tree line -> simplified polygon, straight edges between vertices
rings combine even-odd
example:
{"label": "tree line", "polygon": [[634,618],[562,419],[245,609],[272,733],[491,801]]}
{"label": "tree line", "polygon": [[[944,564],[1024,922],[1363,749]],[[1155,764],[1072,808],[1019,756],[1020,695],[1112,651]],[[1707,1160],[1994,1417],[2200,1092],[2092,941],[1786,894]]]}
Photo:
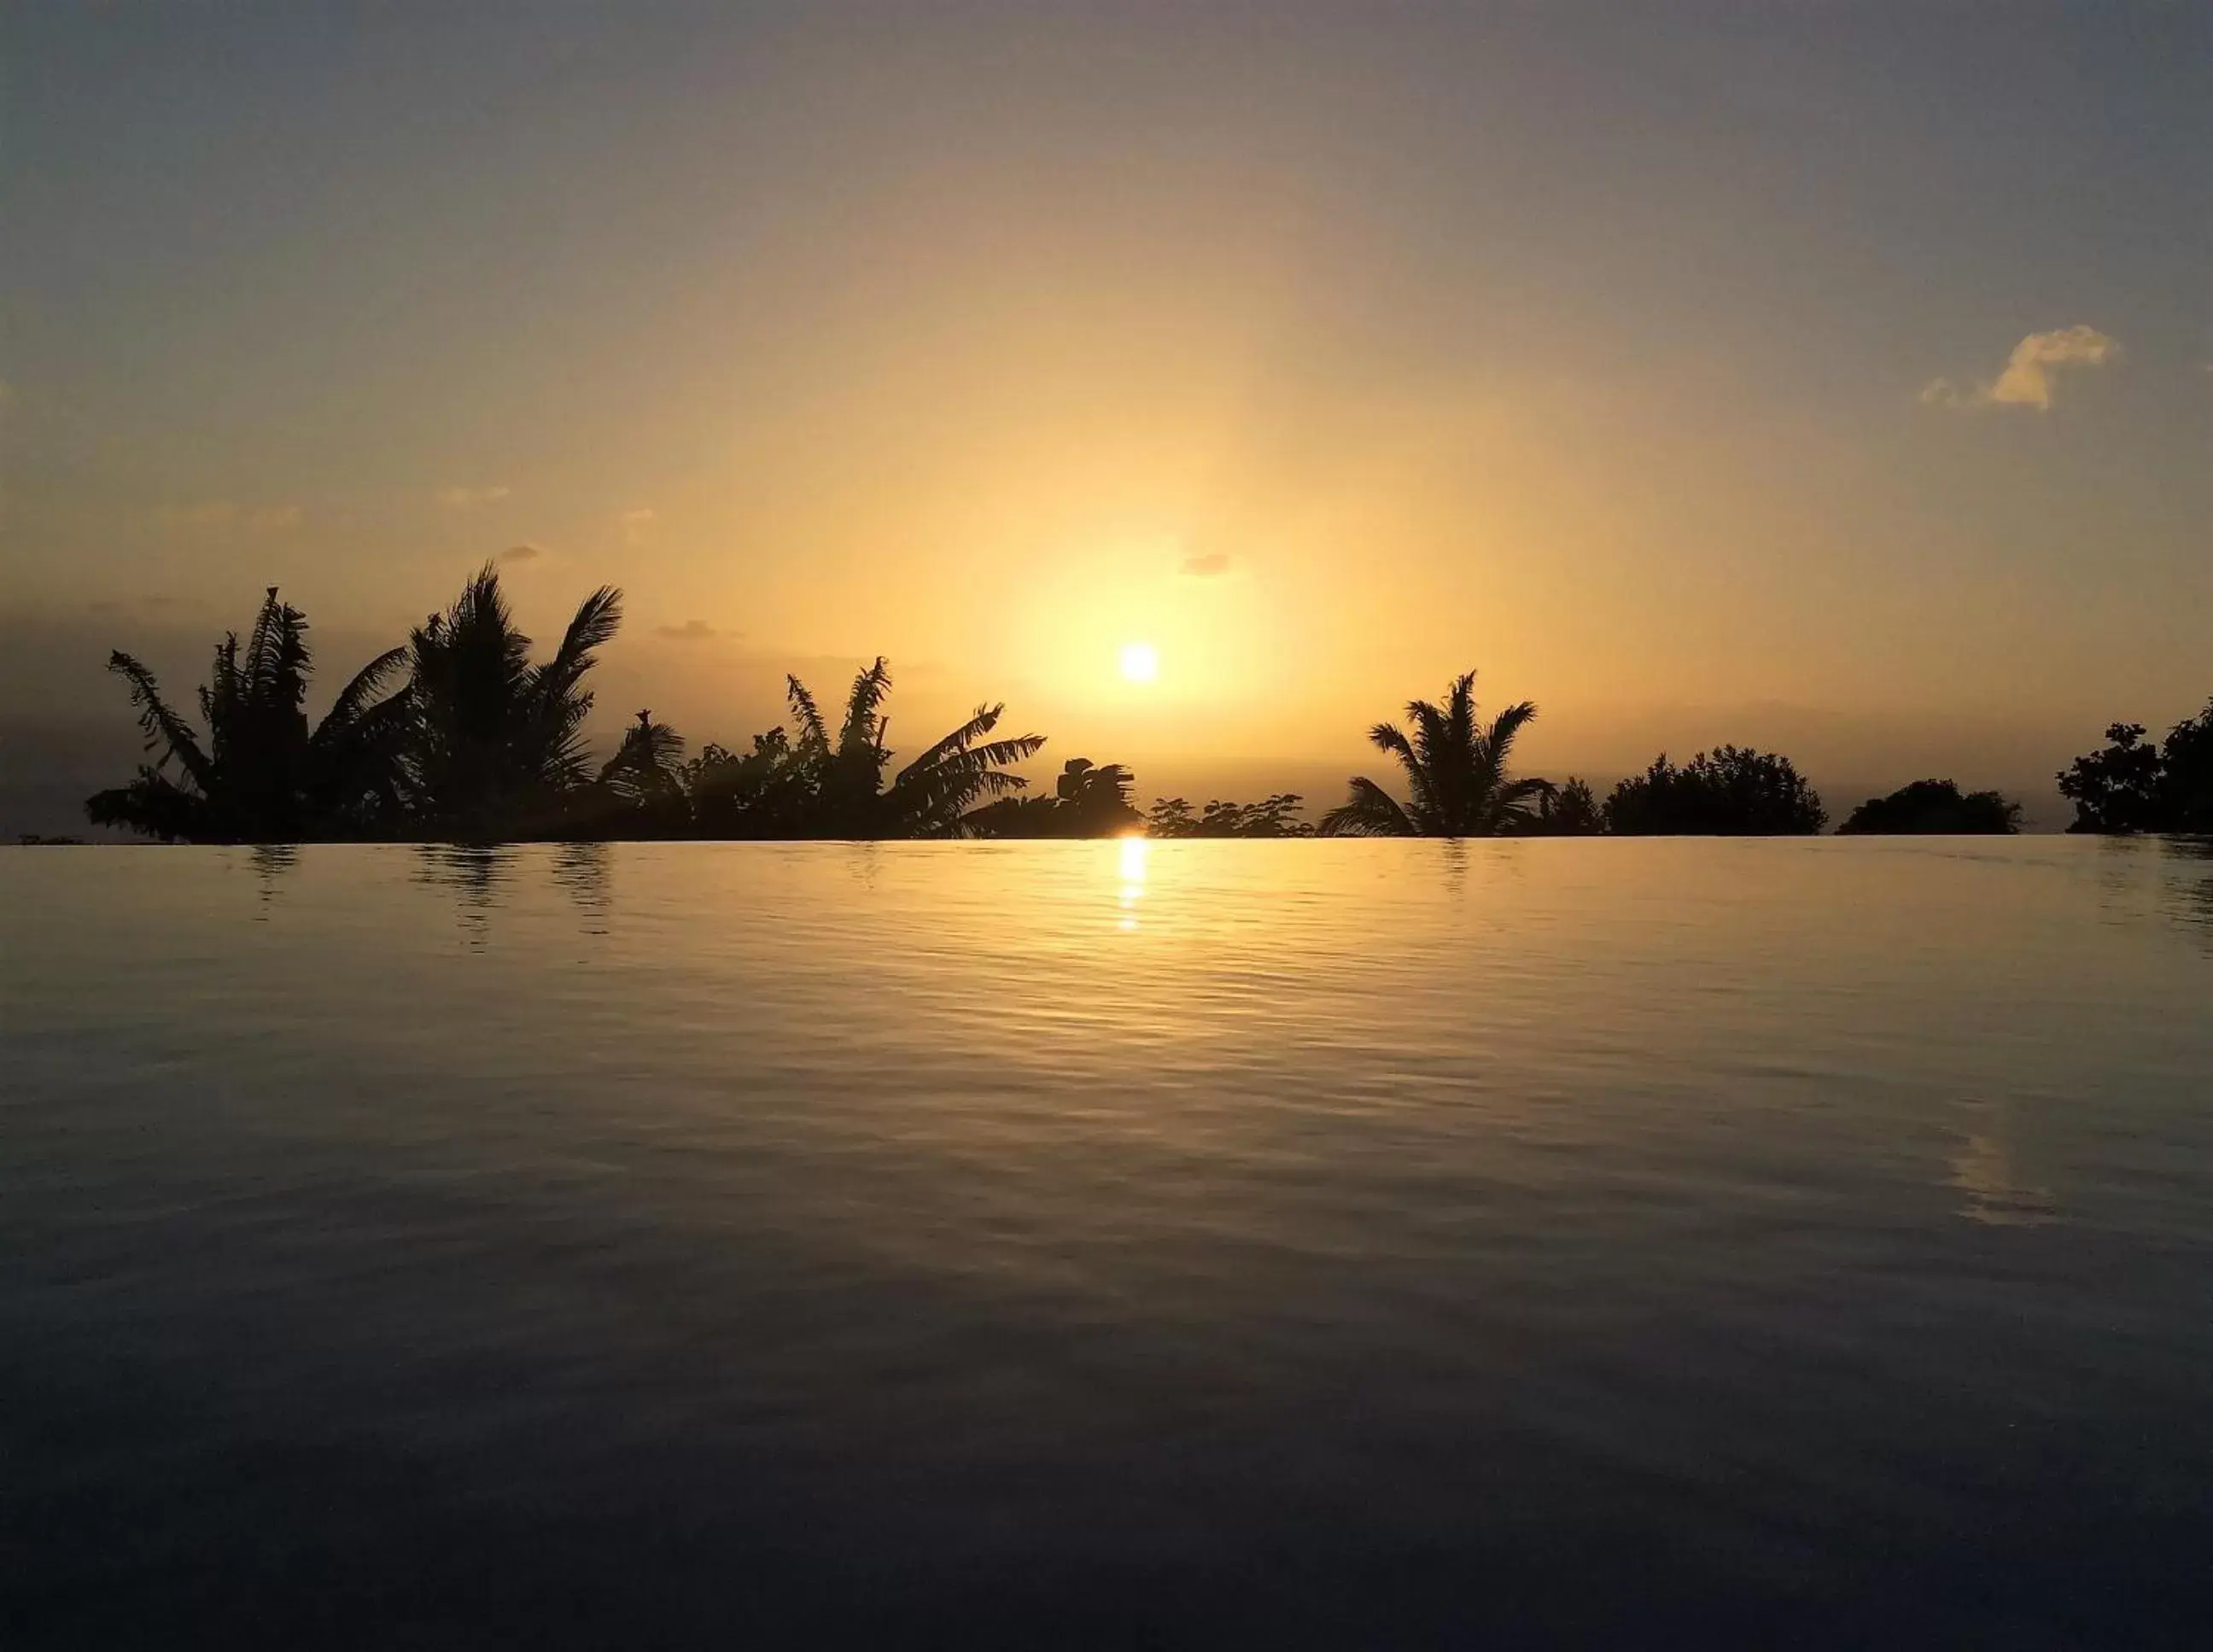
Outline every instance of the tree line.
{"label": "tree line", "polygon": [[[1512,773],[1511,752],[1537,708],[1523,700],[1486,719],[1478,713],[1472,671],[1456,678],[1442,700],[1409,702],[1405,725],[1379,722],[1368,737],[1397,765],[1403,794],[1356,775],[1344,802],[1309,822],[1296,793],[1247,802],[1161,798],[1140,814],[1125,765],[1070,759],[1046,793],[1013,770],[1045,747],[1042,735],[1001,735],[1004,704],[987,704],[896,768],[887,706],[893,679],[881,656],[857,674],[834,720],[796,676],[786,679],[789,720],[735,748],[710,742],[690,756],[679,733],[640,710],[607,761],[594,765],[582,732],[594,704],[589,673],[621,624],[621,593],[603,586],[580,604],[549,658],[536,661],[488,564],[451,604],[354,674],[312,727],[303,709],[314,668],[307,619],[270,587],[252,627],[217,643],[195,723],[170,704],[151,672],[126,652],[110,655],[137,710],[147,755],[131,780],[86,800],[91,821],[170,842],[735,838],[1076,838],[1138,832],[1167,838],[1340,836],[1799,835],[1821,832],[1829,819],[1820,796],[1784,755],[1726,744],[1677,764],[1664,754],[1601,798],[1579,777],[1559,783]],[[2213,832],[2213,702],[2152,743],[2141,724],[2112,725],[2103,750],[2080,758],[2058,778],[2082,832]],[[1930,778],[1858,806],[1839,832],[2013,832],[2021,807],[1999,795]]]}

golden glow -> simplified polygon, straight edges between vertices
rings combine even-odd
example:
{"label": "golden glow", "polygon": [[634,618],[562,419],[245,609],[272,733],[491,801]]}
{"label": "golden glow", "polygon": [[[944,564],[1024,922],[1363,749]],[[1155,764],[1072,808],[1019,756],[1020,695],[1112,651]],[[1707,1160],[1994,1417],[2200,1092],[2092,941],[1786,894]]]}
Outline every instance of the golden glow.
{"label": "golden glow", "polygon": [[1133,683],[1150,683],[1157,679],[1159,668],[1158,650],[1149,643],[1132,642],[1123,646],[1119,653],[1119,669],[1124,679]]}
{"label": "golden glow", "polygon": [[1135,835],[1124,837],[1119,844],[1119,867],[1121,882],[1119,900],[1121,914],[1118,927],[1125,931],[1134,931],[1138,926],[1137,906],[1144,892],[1149,844],[1146,838]]}

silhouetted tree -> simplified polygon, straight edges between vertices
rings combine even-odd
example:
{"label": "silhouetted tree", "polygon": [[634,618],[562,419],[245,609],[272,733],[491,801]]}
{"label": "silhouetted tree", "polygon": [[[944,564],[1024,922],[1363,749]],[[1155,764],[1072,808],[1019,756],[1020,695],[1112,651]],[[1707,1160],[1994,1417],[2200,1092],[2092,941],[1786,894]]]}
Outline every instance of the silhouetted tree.
{"label": "silhouetted tree", "polygon": [[1527,835],[1596,835],[1605,831],[1602,808],[1587,782],[1573,776],[1567,782],[1540,797],[1537,811],[1522,830]]}
{"label": "silhouetted tree", "polygon": [[1003,716],[1003,704],[978,705],[970,721],[953,730],[897,772],[887,789],[882,780],[893,753],[886,743],[888,722],[880,709],[892,685],[886,661],[881,656],[857,675],[834,741],[813,698],[796,676],[787,679],[789,698],[799,732],[794,755],[811,781],[813,796],[808,813],[809,835],[854,838],[955,836],[962,828],[964,817],[982,799],[997,798],[1025,788],[1024,777],[1007,771],[1007,765],[1027,759],[1045,745],[1043,735],[1027,735],[997,740],[987,740]]}
{"label": "silhouetted tree", "polygon": [[1608,831],[1624,835],[1803,835],[1820,832],[1827,817],[1818,795],[1784,756],[1724,745],[1677,767],[1662,753],[1643,775],[1619,782],[1604,806]]}
{"label": "silhouetted tree", "polygon": [[2173,727],[2164,743],[2146,741],[2144,724],[2116,722],[2105,731],[2109,744],[2100,751],[2076,758],[2058,777],[2059,790],[2076,803],[2076,815],[2070,832],[2102,833],[2213,832],[2213,700],[2203,712]]}
{"label": "silhouetted tree", "polygon": [[589,772],[582,729],[594,699],[583,683],[600,649],[616,635],[621,616],[619,591],[603,586],[579,605],[553,657],[540,665],[530,661],[531,639],[515,625],[494,567],[487,563],[449,608],[412,631],[409,647],[411,722],[405,760],[407,802],[417,829],[432,835],[471,839],[560,836],[568,806]]}
{"label": "silhouetted tree", "polygon": [[679,771],[696,832],[708,838],[787,838],[805,836],[814,798],[812,777],[782,726],[753,737],[752,750],[741,755],[710,742]]}
{"label": "silhouetted tree", "polygon": [[2171,729],[2161,748],[2163,772],[2161,791],[2168,831],[2197,834],[2213,833],[2213,698],[2196,718],[2184,720]]}
{"label": "silhouetted tree", "polygon": [[1962,794],[1952,780],[1923,779],[1911,783],[1881,798],[1870,798],[1858,806],[1838,829],[1840,834],[2003,834],[2018,832],[2021,808],[1994,789]]}
{"label": "silhouetted tree", "polygon": [[393,649],[370,661],[345,686],[311,733],[302,707],[313,666],[306,619],[270,588],[244,645],[233,631],[216,647],[210,682],[198,692],[205,741],[165,699],[151,672],[119,649],[110,655],[109,668],[128,681],[152,763],[141,765],[135,780],[88,798],[85,811],[94,824],[124,828],[168,841],[218,843],[295,841],[308,838],[384,836],[398,819],[398,757],[409,704],[405,694],[376,698],[404,663],[404,650]]}
{"label": "silhouetted tree", "polygon": [[976,836],[1000,838],[1093,838],[1123,834],[1140,825],[1141,818],[1129,800],[1134,777],[1121,765],[1094,765],[1088,759],[1070,759],[1056,782],[1052,797],[1005,797],[978,809],[966,817],[966,827]]}
{"label": "silhouetted tree", "polygon": [[683,739],[668,725],[654,722],[647,709],[628,727],[616,753],[601,768],[588,793],[569,808],[571,835],[599,838],[663,838],[690,835],[692,817],[683,777]]}
{"label": "silhouetted tree", "polygon": [[2106,729],[2106,748],[2078,758],[2058,777],[2059,791],[2076,803],[2076,818],[2068,829],[2073,832],[2122,833],[2158,830],[2163,767],[2158,742],[2144,742],[2145,728],[2141,723],[2114,723]]}
{"label": "silhouetted tree", "polygon": [[1387,722],[1370,729],[1371,742],[1399,760],[1406,775],[1411,799],[1405,806],[1365,776],[1351,779],[1348,802],[1324,815],[1320,828],[1324,835],[1488,836],[1521,828],[1535,818],[1532,805],[1551,790],[1550,783],[1540,779],[1509,780],[1508,762],[1515,737],[1537,715],[1534,704],[1526,701],[1507,707],[1486,727],[1478,722],[1472,692],[1476,674],[1471,670],[1454,680],[1442,707],[1417,698],[1406,705],[1411,735]]}
{"label": "silhouetted tree", "polygon": [[1253,804],[1210,799],[1196,817],[1188,801],[1177,796],[1155,801],[1147,817],[1146,835],[1163,838],[1282,838],[1315,836],[1314,826],[1297,818],[1304,805],[1299,794],[1276,794]]}

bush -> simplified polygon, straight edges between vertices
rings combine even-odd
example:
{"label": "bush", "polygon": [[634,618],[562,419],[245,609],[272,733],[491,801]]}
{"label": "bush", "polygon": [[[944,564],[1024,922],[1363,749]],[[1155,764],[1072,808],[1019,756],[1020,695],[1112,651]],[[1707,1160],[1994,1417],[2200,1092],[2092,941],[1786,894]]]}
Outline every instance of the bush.
{"label": "bush", "polygon": [[1619,782],[1604,806],[1607,830],[1622,835],[1809,835],[1820,832],[1828,819],[1820,797],[1784,756],[1725,745],[1677,767],[1662,753],[1643,775]]}
{"label": "bush", "polygon": [[1992,789],[1963,794],[1953,780],[1924,779],[1910,783],[1883,798],[1871,798],[1861,804],[1838,828],[1839,834],[2001,834],[2018,832],[2021,806]]}

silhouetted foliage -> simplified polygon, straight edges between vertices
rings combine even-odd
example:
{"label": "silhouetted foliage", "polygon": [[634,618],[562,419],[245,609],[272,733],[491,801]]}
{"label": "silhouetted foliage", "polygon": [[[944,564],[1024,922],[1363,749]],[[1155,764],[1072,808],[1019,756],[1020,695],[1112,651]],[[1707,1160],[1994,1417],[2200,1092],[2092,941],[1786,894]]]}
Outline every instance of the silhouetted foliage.
{"label": "silhouetted foliage", "polygon": [[417,829],[430,835],[466,840],[560,836],[572,797],[588,775],[582,728],[594,698],[583,684],[600,648],[613,638],[621,621],[620,592],[604,586],[580,604],[552,657],[540,665],[530,661],[531,639],[515,625],[494,566],[486,563],[452,606],[412,631],[409,649],[411,722],[403,765],[409,814]]}
{"label": "silhouetted foliage", "polygon": [[626,730],[615,754],[601,768],[593,784],[567,806],[570,835],[597,838],[656,838],[692,836],[692,812],[684,783],[683,740],[671,727],[653,722],[649,710],[642,710]]}
{"label": "silhouetted foliage", "polygon": [[1163,838],[1283,838],[1315,836],[1314,826],[1297,818],[1304,804],[1299,794],[1276,794],[1253,804],[1210,799],[1195,817],[1186,799],[1174,797],[1155,801],[1147,817],[1146,835]]}
{"label": "silhouetted foliage", "polygon": [[404,663],[404,650],[389,650],[357,672],[311,733],[302,707],[313,665],[306,619],[271,588],[244,644],[235,631],[216,646],[210,678],[198,695],[205,738],[168,704],[150,671],[119,649],[110,656],[109,668],[129,683],[149,753],[154,756],[125,786],[96,793],[84,805],[90,820],[169,841],[230,843],[382,835],[399,817],[398,759],[412,703],[406,693],[375,698]]}
{"label": "silhouetted foliage", "polygon": [[2006,834],[2018,832],[2021,806],[1993,789],[1962,794],[1953,780],[1923,779],[1911,783],[1882,798],[1870,798],[1858,806],[1838,829],[1840,834]]}
{"label": "silhouetted foliage", "polygon": [[2213,698],[2198,716],[2180,722],[2171,729],[2162,746],[2162,799],[2169,831],[2196,834],[2213,833]]}
{"label": "silhouetted foliage", "polygon": [[1509,780],[1507,765],[1517,734],[1537,715],[1534,704],[1526,701],[1507,707],[1486,727],[1478,722],[1472,694],[1476,674],[1471,670],[1453,681],[1442,707],[1424,700],[1410,701],[1405,710],[1413,729],[1411,736],[1392,723],[1378,723],[1370,731],[1371,742],[1398,759],[1406,776],[1411,799],[1404,805],[1365,776],[1351,779],[1348,802],[1324,815],[1320,829],[1324,835],[1484,837],[1525,828],[1535,817],[1533,805],[1552,789],[1549,783],[1539,779]]}
{"label": "silhouetted foliage", "polygon": [[1725,745],[1678,767],[1662,753],[1643,775],[1619,782],[1604,806],[1607,830],[1622,835],[1803,835],[1820,832],[1827,818],[1819,796],[1784,756]]}
{"label": "silhouetted foliage", "polygon": [[[593,769],[582,732],[594,704],[587,678],[620,623],[620,593],[603,587],[579,605],[552,656],[539,664],[509,610],[496,568],[486,564],[451,605],[356,674],[312,728],[303,710],[313,670],[306,619],[270,588],[248,635],[227,634],[199,695],[199,726],[176,711],[143,664],[119,650],[108,666],[128,684],[149,757],[131,781],[86,800],[92,821],[174,842],[260,843],[418,837],[472,842],[515,838],[1094,837],[1143,829],[1160,838],[1283,838],[1314,835],[1294,793],[1247,803],[1164,798],[1139,817],[1127,768],[1071,759],[1047,796],[1027,796],[1014,767],[1038,753],[1043,736],[994,737],[1004,706],[990,703],[895,772],[884,707],[893,680],[881,656],[857,674],[834,731],[803,683],[786,679],[793,723],[753,737],[749,751],[709,744],[687,760],[678,733],[642,710],[606,762]],[[1364,776],[1318,828],[1329,835],[1806,834],[1826,820],[1819,796],[1783,756],[1725,745],[1678,767],[1663,754],[1599,805],[1587,783],[1509,777],[1510,751],[1536,709],[1526,701],[1480,722],[1471,671],[1454,680],[1442,704],[1409,702],[1406,728],[1378,723],[1369,739],[1399,762],[1408,785],[1405,803]],[[2072,831],[2213,833],[2213,701],[2155,744],[2136,722],[2110,726],[2106,747],[2076,759],[2058,781],[2077,811]],[[1920,780],[1854,809],[1841,832],[2009,832],[2019,830],[2020,805],[1993,791],[1961,794],[1953,781]]]}
{"label": "silhouetted foliage", "polygon": [[2122,833],[2157,829],[2163,765],[2158,742],[2144,742],[2144,725],[2115,723],[2106,728],[2106,747],[2078,758],[2058,777],[2059,791],[2076,803],[2076,819],[2068,829],[2079,832]]}
{"label": "silhouetted foliage", "polygon": [[1088,759],[1070,759],[1057,779],[1052,797],[1004,797],[966,816],[966,826],[973,836],[999,838],[1089,838],[1119,835],[1131,832],[1142,822],[1130,799],[1134,777],[1122,765],[1094,765]]}
{"label": "silhouetted foliage", "polygon": [[1541,795],[1536,812],[1521,829],[1523,835],[1558,836],[1597,835],[1605,830],[1602,808],[1586,781],[1573,776],[1566,783]]}
{"label": "silhouetted foliage", "polygon": [[2162,832],[2213,833],[2213,700],[2204,711],[2173,726],[2164,742],[2146,742],[2144,724],[2116,722],[2106,730],[2107,747],[2076,759],[2058,778],[2060,792],[2075,802],[2076,813],[2070,832],[2101,833]]}
{"label": "silhouetted foliage", "polygon": [[1003,703],[978,705],[969,720],[928,747],[884,785],[882,778],[894,753],[886,745],[889,722],[881,710],[893,682],[881,656],[856,676],[842,721],[833,738],[812,696],[796,677],[787,678],[788,694],[799,732],[791,755],[812,795],[803,812],[808,836],[856,838],[958,836],[971,809],[982,799],[1001,797],[1025,788],[1027,782],[1006,766],[1031,758],[1046,742],[1041,735],[988,740],[1004,714]]}
{"label": "silhouetted foliage", "polygon": [[690,806],[696,835],[707,838],[793,838],[806,835],[814,796],[811,775],[802,764],[782,726],[753,737],[752,750],[741,755],[711,742],[682,765],[679,777]]}

